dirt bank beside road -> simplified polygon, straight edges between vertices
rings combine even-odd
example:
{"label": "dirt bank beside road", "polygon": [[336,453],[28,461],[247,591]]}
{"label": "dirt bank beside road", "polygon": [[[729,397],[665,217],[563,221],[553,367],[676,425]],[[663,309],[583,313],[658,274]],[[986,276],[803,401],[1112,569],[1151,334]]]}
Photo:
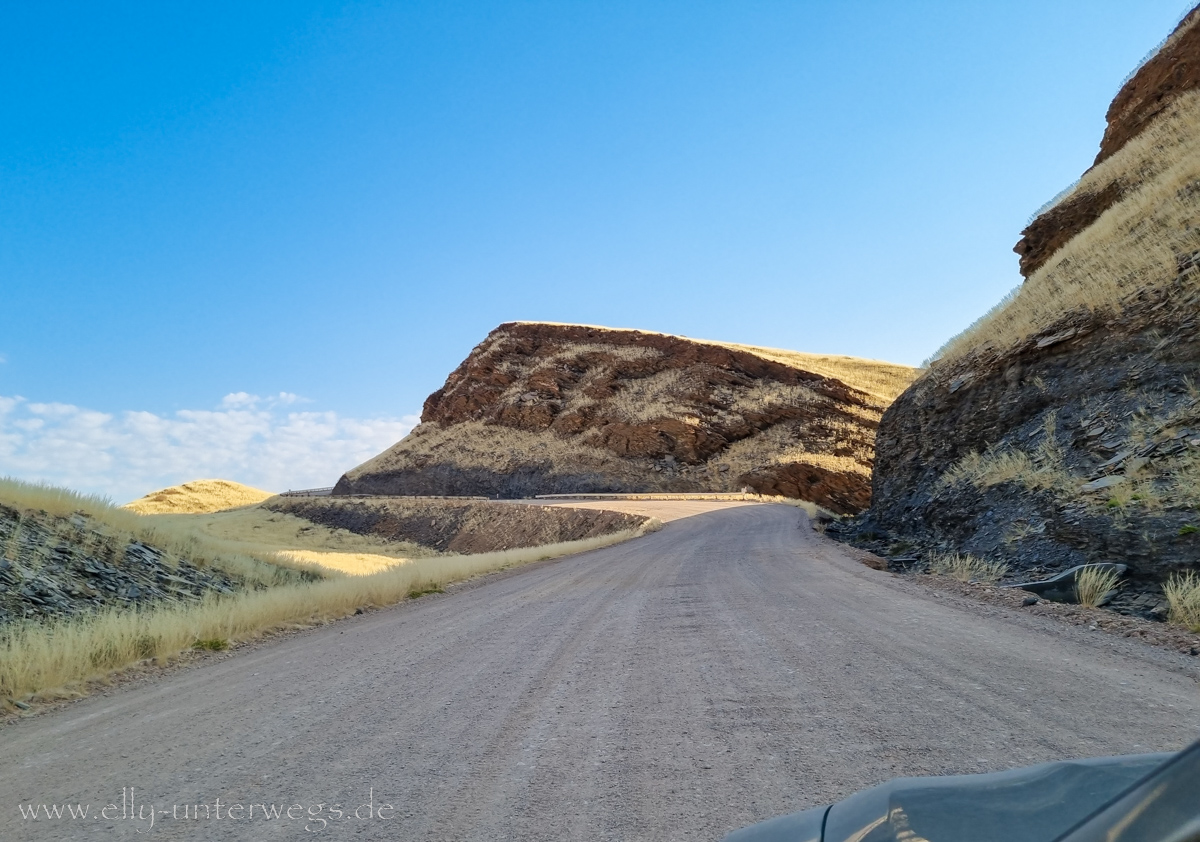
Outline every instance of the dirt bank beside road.
{"label": "dirt bank beside road", "polygon": [[411,542],[440,552],[471,554],[581,540],[639,528],[649,517],[615,511],[575,510],[530,504],[528,508],[514,508],[503,503],[483,500],[373,497],[360,499],[327,498],[276,498],[263,505],[273,511],[295,515],[320,525],[386,540]]}

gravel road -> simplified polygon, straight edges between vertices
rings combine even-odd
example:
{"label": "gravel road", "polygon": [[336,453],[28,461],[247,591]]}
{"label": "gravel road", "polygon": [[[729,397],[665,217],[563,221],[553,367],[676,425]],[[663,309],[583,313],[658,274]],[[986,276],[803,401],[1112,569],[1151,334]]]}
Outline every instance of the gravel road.
{"label": "gravel road", "polygon": [[[915,582],[868,569],[810,530],[801,512],[789,506],[683,503],[697,514],[672,521],[658,533],[607,549],[510,572],[175,672],[0,729],[0,839],[445,840],[712,840],[753,820],[830,801],[897,775],[993,771],[1063,757],[1177,749],[1200,734],[1197,659],[1041,618],[936,593]],[[23,819],[21,804],[89,804],[87,819]],[[259,805],[279,805],[281,818],[265,819]]]}

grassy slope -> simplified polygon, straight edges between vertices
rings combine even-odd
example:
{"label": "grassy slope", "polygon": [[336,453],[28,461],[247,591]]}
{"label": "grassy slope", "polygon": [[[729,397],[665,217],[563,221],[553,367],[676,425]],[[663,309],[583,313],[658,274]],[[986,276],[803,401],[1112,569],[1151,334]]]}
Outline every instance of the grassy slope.
{"label": "grassy slope", "polygon": [[[1200,252],[1200,90],[1182,94],[1139,134],[1040,211],[1102,190],[1114,183],[1132,187],[1094,223],[1067,242],[1023,283],[963,332],[952,338],[934,355],[931,377],[963,368],[979,355],[1004,355],[1079,313],[1118,317],[1144,292],[1165,289],[1179,278],[1194,290],[1200,273],[1180,276],[1180,258]],[[1080,487],[1090,476],[1077,476],[1064,468],[1062,454],[1052,445],[1054,417],[1051,413],[1044,443],[1031,452],[1010,448],[966,455],[944,474],[937,490],[945,492],[964,482],[981,491],[1006,483],[1021,484],[1031,492],[1048,492],[1068,501],[1081,497]],[[1190,450],[1155,463],[1153,470],[1129,469],[1122,476],[1130,481],[1088,498],[1090,505],[1116,512],[1118,520],[1136,502],[1139,512],[1156,513],[1163,509],[1194,509],[1200,500],[1200,457]],[[1129,447],[1138,448],[1200,424],[1200,393],[1189,383],[1190,398],[1168,414],[1150,404],[1128,423]],[[1200,632],[1200,578],[1190,572],[1172,576],[1166,585],[1172,622]]]}
{"label": "grassy slope", "polygon": [[256,505],[274,497],[271,493],[227,480],[213,479],[193,481],[157,491],[124,505],[122,509],[145,516],[138,521],[159,534],[194,535],[216,554],[251,557],[286,566],[295,566],[325,574],[363,575],[381,571],[415,558],[437,554],[417,544],[361,536],[341,529],[331,529],[285,513],[269,511]]}
{"label": "grassy slope", "polygon": [[225,511],[195,514],[163,514],[146,516],[148,521],[171,531],[185,531],[202,536],[205,541],[231,552],[272,559],[280,563],[317,567],[324,574],[342,574],[361,575],[380,571],[415,558],[438,555],[431,550],[418,544],[358,535],[343,529],[332,529],[289,514],[253,506]]}
{"label": "grassy slope", "polygon": [[1182,95],[1145,130],[1108,159],[1092,169],[1059,201],[1068,201],[1086,193],[1096,193],[1115,180],[1138,186],[1060,249],[1024,283],[964,332],[952,338],[935,356],[935,370],[985,350],[1003,354],[1076,312],[1120,313],[1132,297],[1145,290],[1173,283],[1178,273],[1177,256],[1200,251],[1200,208],[1194,187],[1200,178],[1200,90]]}
{"label": "grassy slope", "polygon": [[[213,542],[184,524],[168,519],[156,520],[113,505],[106,498],[81,494],[65,489],[0,478],[0,504],[25,514],[61,520],[70,518],[77,513],[84,515],[95,530],[111,541],[125,544],[138,541],[157,548],[176,558],[185,558],[199,566],[212,566],[251,586],[269,586],[299,580],[299,570],[306,570],[308,565],[290,564],[267,553],[249,552]],[[51,530],[69,542],[69,531]]]}

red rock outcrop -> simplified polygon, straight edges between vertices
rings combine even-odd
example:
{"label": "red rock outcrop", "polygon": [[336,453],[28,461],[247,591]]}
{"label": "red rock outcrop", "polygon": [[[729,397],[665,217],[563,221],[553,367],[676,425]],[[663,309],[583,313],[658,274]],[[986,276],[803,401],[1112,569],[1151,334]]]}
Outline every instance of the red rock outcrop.
{"label": "red rock outcrop", "polygon": [[[1200,5],[1187,14],[1157,52],[1131,76],[1115,97],[1106,114],[1106,128],[1093,167],[1108,159],[1140,133],[1181,95],[1200,86]],[[1014,250],[1020,257],[1020,271],[1026,278],[1043,265],[1060,248],[1091,225],[1134,186],[1123,180],[1114,180],[1097,190],[1087,192],[1053,206],[1033,220],[1022,232]]]}
{"label": "red rock outcrop", "polygon": [[1155,54],[1141,66],[1125,84],[1111,103],[1106,115],[1107,126],[1094,164],[1099,164],[1114,154],[1144,129],[1180,95],[1200,85],[1200,5],[1188,13]]}
{"label": "red rock outcrop", "polygon": [[547,493],[670,491],[735,491],[747,487],[765,493],[808,499],[837,512],[858,511],[868,503],[874,431],[881,410],[911,378],[910,368],[848,358],[810,358],[815,363],[832,362],[851,375],[860,370],[875,386],[882,371],[897,384],[889,394],[804,368],[804,355],[704,342],[651,332],[541,323],[508,323],[493,331],[425,402],[421,425],[392,449],[348,473],[339,482],[334,494],[475,494],[508,497]]}

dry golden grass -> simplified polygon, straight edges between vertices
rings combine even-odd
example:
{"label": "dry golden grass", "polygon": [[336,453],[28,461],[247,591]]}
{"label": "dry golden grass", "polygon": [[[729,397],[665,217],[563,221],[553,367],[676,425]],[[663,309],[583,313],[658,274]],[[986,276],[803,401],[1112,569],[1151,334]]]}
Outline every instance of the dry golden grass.
{"label": "dry golden grass", "polygon": [[977,582],[994,585],[1009,571],[1009,565],[999,562],[989,562],[967,554],[945,553],[931,556],[929,570],[935,575],[947,576],[962,582]]}
{"label": "dry golden grass", "polygon": [[[412,460],[417,464],[426,459],[463,469],[485,469],[504,474],[537,463],[563,467],[567,471],[593,470],[628,479],[631,486],[644,486],[647,492],[655,492],[654,481],[661,481],[660,491],[668,490],[671,479],[665,474],[649,475],[645,468],[624,457],[574,438],[533,433],[481,422],[463,422],[443,429],[434,424],[424,425],[400,443],[346,474],[350,478],[385,469],[399,460]],[[736,442],[708,461],[706,472],[689,475],[716,492],[740,492],[739,476],[756,470],[797,462],[833,471],[857,474],[869,479],[872,453],[868,445],[860,442],[862,431],[849,425],[831,424],[827,438],[812,435],[805,443],[797,439],[794,432],[779,424],[754,437]],[[833,455],[833,449],[855,442],[853,455]]]}
{"label": "dry golden grass", "polygon": [[806,441],[798,440],[790,430],[778,426],[767,430],[755,437],[736,442],[710,461],[713,467],[728,466],[728,474],[735,475],[762,467],[795,463],[808,464],[831,471],[857,474],[869,479],[871,471],[869,465],[873,455],[870,447],[860,442],[853,447],[854,455],[832,455],[834,449],[861,438],[861,432],[851,429],[839,430],[839,425],[831,425],[833,434],[828,440],[812,435]]}
{"label": "dry golden grass", "polygon": [[483,422],[470,421],[443,428],[435,424],[421,424],[397,445],[346,473],[351,478],[385,469],[399,457],[435,457],[440,462],[463,468],[483,467],[502,472],[545,459],[556,464],[578,467],[620,466],[622,460],[609,451],[557,436],[533,433]]}
{"label": "dry golden grass", "polygon": [[388,540],[319,525],[294,515],[256,506],[206,514],[174,514],[145,516],[150,523],[172,532],[198,535],[210,545],[229,553],[249,555],[311,570],[314,564],[320,571],[358,574],[378,571],[412,559],[437,555],[435,551],[414,543]]}
{"label": "dry golden grass", "polygon": [[1045,419],[1042,440],[1031,454],[1018,449],[990,450],[981,454],[973,450],[952,465],[938,480],[934,489],[940,492],[964,482],[982,490],[1007,482],[1018,483],[1030,490],[1051,491],[1061,495],[1073,495],[1078,493],[1081,480],[1071,474],[1065,465],[1063,455],[1056,442],[1056,412],[1049,412]]}
{"label": "dry golden grass", "polygon": [[1036,464],[1028,454],[1015,450],[1003,451],[971,452],[959,460],[939,478],[936,488],[940,491],[961,483],[966,482],[981,490],[1008,482],[1018,483],[1031,490],[1046,490],[1066,494],[1076,494],[1082,481],[1073,476],[1059,463]]}
{"label": "dry golden grass", "polygon": [[1077,600],[1080,605],[1093,608],[1099,607],[1105,596],[1119,586],[1120,578],[1116,571],[1093,567],[1089,567],[1076,573],[1075,587]]}
{"label": "dry golden grass", "polygon": [[[310,550],[281,550],[278,554],[297,564],[310,565],[326,573],[358,576],[375,574],[409,562],[411,558],[400,557],[394,554],[379,554],[356,552],[341,552]],[[413,557],[423,557],[421,554]]]}
{"label": "dry golden grass", "polygon": [[1197,187],[1200,183],[1200,90],[1181,95],[1162,115],[1118,152],[1088,172],[1063,201],[1097,192],[1115,180],[1136,186],[1089,227],[1067,243],[995,308],[934,355],[944,364],[985,348],[1002,354],[1053,325],[1070,312],[1123,312],[1131,297],[1144,290],[1169,284],[1177,277],[1177,256],[1200,250],[1200,205],[1197,200]]}
{"label": "dry golden grass", "polygon": [[[969,484],[982,491],[1004,483],[1017,483],[1032,491],[1048,491],[1065,500],[1081,497],[1083,485],[1090,477],[1072,473],[1055,441],[1053,414],[1049,414],[1041,443],[1028,451],[1011,447],[999,448],[981,453],[973,451],[956,461],[937,481],[934,492],[941,493],[961,484]],[[1177,454],[1162,457],[1140,467],[1126,463],[1116,469],[1123,481],[1099,493],[1085,495],[1091,506],[1105,508],[1113,518],[1124,518],[1135,511],[1151,512],[1163,509],[1190,509],[1200,506],[1200,455],[1190,447]],[[1195,427],[1200,420],[1200,401],[1194,399],[1168,412],[1144,411],[1132,416],[1119,449],[1134,451],[1149,443],[1169,441],[1178,432]]]}
{"label": "dry golden grass", "polygon": [[920,369],[882,361],[847,356],[814,354],[731,343],[711,342],[722,346],[750,352],[767,359],[827,377],[831,377],[882,401],[884,408],[896,399],[921,373]]}
{"label": "dry golden grass", "polygon": [[52,698],[81,693],[85,683],[149,658],[167,659],[197,645],[214,650],[225,647],[232,641],[248,640],[274,629],[307,625],[345,616],[360,608],[391,605],[414,593],[431,592],[450,584],[495,570],[604,547],[653,531],[662,525],[653,520],[634,530],[576,542],[468,556],[448,556],[418,559],[372,575],[342,576],[309,584],[282,586],[189,605],[172,605],[134,611],[115,611],[49,624],[22,624],[0,631],[0,699]]}
{"label": "dry golden grass", "polygon": [[115,527],[129,531],[142,522],[137,515],[114,506],[109,498],[99,495],[89,495],[42,483],[33,483],[0,476],[0,503],[19,510],[42,511],[57,517],[67,517],[78,512],[95,518]]}
{"label": "dry golden grass", "polygon": [[1169,608],[1169,621],[1200,634],[1200,577],[1193,570],[1183,574],[1173,574],[1163,589]]}
{"label": "dry golden grass", "polygon": [[[766,496],[764,495],[760,496],[761,502],[767,502],[784,504],[794,506],[804,511],[809,518],[815,521],[818,517],[829,518],[837,518],[837,515],[810,501],[793,498]],[[823,532],[823,526],[821,530]]]}
{"label": "dry golden grass", "polygon": [[1170,498],[1183,504],[1194,507],[1200,505],[1200,459],[1190,453],[1186,453],[1183,457],[1170,467],[1174,469],[1167,476],[1165,492]]}
{"label": "dry golden grass", "polygon": [[[920,373],[919,369],[887,362],[840,355],[822,355],[727,342],[679,337],[693,342],[748,352],[775,362],[823,376],[837,379],[849,386],[883,401],[886,408]],[[666,336],[671,335],[654,331],[607,327],[594,325],[580,325],[607,331]],[[518,324],[535,324],[564,325],[555,322],[518,322]],[[596,346],[610,353],[613,345]],[[630,352],[642,352],[650,349],[626,348]]]}
{"label": "dry golden grass", "polygon": [[156,491],[124,505],[125,508],[141,514],[208,513],[257,504],[271,497],[272,493],[227,480],[212,479],[194,481]]}
{"label": "dry golden grass", "polygon": [[[649,423],[664,418],[674,418],[699,424],[685,372],[673,369],[625,382],[620,392],[606,401],[606,407],[628,423],[637,424]],[[751,413],[767,413],[775,409],[814,405],[824,400],[811,389],[804,386],[761,381],[746,389],[715,389],[714,398],[723,399],[730,409],[716,412],[715,420],[719,422],[733,416]],[[584,403],[595,403],[594,399],[585,397],[580,389],[577,397],[564,407],[565,411],[577,410]],[[877,420],[880,413],[854,406],[846,408],[853,413]]]}
{"label": "dry golden grass", "polygon": [[[85,514],[108,540],[126,543],[137,540],[167,553],[166,562],[171,565],[183,559],[199,566],[210,566],[235,576],[251,586],[273,586],[297,580],[301,571],[311,572],[308,565],[291,563],[274,557],[272,553],[232,547],[197,532],[187,521],[172,520],[171,516],[145,516],[113,505],[105,498],[93,495],[84,495],[61,488],[3,478],[0,482],[0,503],[22,512],[43,512],[55,518],[66,519],[77,513]],[[61,528],[70,531],[75,528],[65,520]]]}
{"label": "dry golden grass", "polygon": [[804,386],[759,381],[750,388],[742,390],[732,397],[731,408],[740,414],[753,413],[765,413],[779,407],[790,407],[816,404],[820,399],[815,391]]}
{"label": "dry golden grass", "polygon": [[[634,424],[648,423],[663,418],[682,418],[692,411],[684,392],[684,371],[673,369],[659,372],[646,377],[631,379],[624,383],[620,392],[605,401],[606,408],[622,420]],[[595,404],[595,400],[587,397],[582,389],[578,389],[565,409],[569,411],[576,410],[586,404]]]}

